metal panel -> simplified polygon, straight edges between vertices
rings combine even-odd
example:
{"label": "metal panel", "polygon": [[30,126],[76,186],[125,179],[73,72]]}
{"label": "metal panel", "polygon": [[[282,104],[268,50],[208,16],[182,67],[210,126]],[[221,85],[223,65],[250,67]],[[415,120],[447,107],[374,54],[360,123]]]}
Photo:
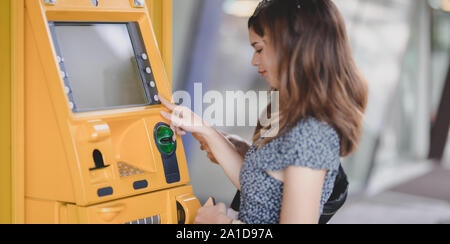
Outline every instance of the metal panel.
{"label": "metal panel", "polygon": [[[162,57],[169,82],[172,83],[172,28],[172,21],[173,9],[172,11],[173,1],[171,0],[146,0],[146,1],[150,16],[152,20],[152,24]],[[170,83],[170,87],[172,91],[172,86]]]}
{"label": "metal panel", "polygon": [[11,30],[10,26],[11,20],[11,1],[0,1],[0,29],[2,30],[3,36],[0,40],[0,67],[0,118],[1,116],[0,125],[0,223],[11,223],[12,218],[11,211],[12,206],[11,201],[11,118]]}
{"label": "metal panel", "polygon": [[12,38],[11,45],[12,54],[11,61],[11,92],[11,118],[12,123],[11,126],[11,154],[12,201],[12,221],[15,225],[24,223],[25,215],[24,211],[25,207],[25,203],[24,194],[25,190],[24,169],[24,143],[24,102],[25,98],[24,91],[24,52],[25,39],[24,12],[24,0],[13,0],[11,6],[11,34]]}

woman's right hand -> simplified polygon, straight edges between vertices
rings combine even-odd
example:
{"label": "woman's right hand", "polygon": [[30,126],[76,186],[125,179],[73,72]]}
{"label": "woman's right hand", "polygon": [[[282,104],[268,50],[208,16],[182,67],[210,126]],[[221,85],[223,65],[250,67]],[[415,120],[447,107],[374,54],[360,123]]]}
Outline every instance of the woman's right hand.
{"label": "woman's right hand", "polygon": [[[245,155],[249,149],[250,145],[247,141],[240,137],[235,135],[231,135],[225,132],[221,131],[220,130],[220,134],[226,138],[234,147],[237,152],[243,157],[245,157]],[[214,163],[218,164],[217,160],[214,156],[210,148],[206,142],[206,140],[200,135],[196,133],[193,133],[194,138],[198,140],[201,145],[200,148],[201,150],[206,152],[207,153],[207,157]]]}
{"label": "woman's right hand", "polygon": [[183,106],[178,106],[171,103],[162,96],[158,95],[160,102],[171,112],[161,111],[161,115],[166,119],[170,121],[170,125],[171,129],[175,132],[173,140],[176,141],[176,134],[183,135],[187,132],[196,133],[200,135],[206,135],[207,131],[212,129],[202,118],[198,116],[188,108]]}
{"label": "woman's right hand", "polygon": [[[225,173],[232,183],[235,186],[240,189],[239,175],[244,161],[244,156],[239,153],[233,143],[209,125],[187,107],[179,106],[172,104],[163,97],[159,95],[160,101],[170,112],[162,110],[161,115],[170,122],[170,126],[174,132],[174,142],[176,139],[176,134],[182,135],[188,132],[199,135],[203,142],[205,150],[207,149],[211,158],[222,167]],[[214,152],[210,151],[214,148]]]}

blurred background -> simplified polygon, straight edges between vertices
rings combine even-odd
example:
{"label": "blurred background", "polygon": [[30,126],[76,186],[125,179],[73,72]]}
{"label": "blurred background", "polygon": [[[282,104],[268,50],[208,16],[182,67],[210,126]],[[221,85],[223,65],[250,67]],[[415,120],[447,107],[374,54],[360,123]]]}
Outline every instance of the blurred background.
{"label": "blurred background", "polygon": [[[346,205],[333,219],[331,223],[450,223],[450,148],[449,144],[450,102],[450,0],[335,0],[345,19],[354,57],[369,84],[370,94],[363,135],[359,150],[351,156],[343,159],[343,165],[349,175],[351,194]],[[173,91],[188,91],[193,98],[194,83],[201,83],[204,94],[211,90],[220,91],[225,97],[225,91],[262,91],[270,89],[251,64],[253,50],[249,43],[247,24],[248,19],[258,4],[259,0],[174,0],[174,40]],[[236,191],[219,166],[212,164],[193,137],[188,135],[183,138],[190,168],[191,180],[195,193],[203,204],[210,195],[220,201],[230,205]],[[251,126],[218,128],[229,133],[236,134],[250,141],[254,130]]]}

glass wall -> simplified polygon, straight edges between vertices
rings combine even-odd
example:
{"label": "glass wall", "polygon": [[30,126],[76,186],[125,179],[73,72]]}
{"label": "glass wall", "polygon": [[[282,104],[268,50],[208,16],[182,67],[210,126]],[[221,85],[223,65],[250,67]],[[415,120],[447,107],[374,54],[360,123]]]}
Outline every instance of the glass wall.
{"label": "glass wall", "polygon": [[388,0],[384,1],[336,1],[347,23],[349,36],[352,44],[353,52],[356,61],[366,78],[369,86],[369,100],[366,114],[364,131],[359,150],[349,158],[344,159],[344,166],[347,170],[350,177],[353,191],[359,191],[367,187],[372,171],[380,166],[379,162],[385,163],[394,162],[399,153],[397,146],[400,139],[395,129],[391,129],[387,126],[392,123],[393,105],[397,105],[401,102],[399,94],[395,94],[400,90],[400,80],[402,75],[404,58],[408,49],[409,40],[412,34],[415,5],[415,1]]}

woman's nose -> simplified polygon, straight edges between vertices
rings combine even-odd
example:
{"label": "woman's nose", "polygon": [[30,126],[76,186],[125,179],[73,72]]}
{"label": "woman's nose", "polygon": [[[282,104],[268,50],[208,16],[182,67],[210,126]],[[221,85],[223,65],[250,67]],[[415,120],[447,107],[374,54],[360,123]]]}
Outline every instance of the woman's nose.
{"label": "woman's nose", "polygon": [[253,56],[251,63],[253,66],[258,66],[259,64],[259,60],[256,54],[256,52]]}

